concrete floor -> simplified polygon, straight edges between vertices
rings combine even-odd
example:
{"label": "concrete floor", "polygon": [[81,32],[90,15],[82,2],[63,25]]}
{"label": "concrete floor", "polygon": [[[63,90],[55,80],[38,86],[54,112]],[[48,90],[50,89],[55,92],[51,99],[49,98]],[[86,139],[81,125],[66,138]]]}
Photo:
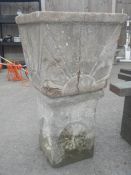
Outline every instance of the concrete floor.
{"label": "concrete floor", "polygon": [[[51,168],[42,152],[40,151],[38,142],[39,124],[39,117],[37,114],[36,105],[36,90],[29,84],[24,84],[20,82],[7,82],[5,72],[0,73],[0,74],[0,140],[0,175],[131,175],[131,146],[126,143],[120,136],[120,131],[124,98],[119,97],[109,91],[108,88],[105,91],[105,97],[100,100],[97,110],[96,123],[96,139],[95,154],[93,159],[86,160],[67,166],[57,169]],[[120,67],[124,67],[128,68],[131,67],[131,64],[119,64],[113,68],[111,81],[113,82],[117,80],[117,74],[119,71]]]}

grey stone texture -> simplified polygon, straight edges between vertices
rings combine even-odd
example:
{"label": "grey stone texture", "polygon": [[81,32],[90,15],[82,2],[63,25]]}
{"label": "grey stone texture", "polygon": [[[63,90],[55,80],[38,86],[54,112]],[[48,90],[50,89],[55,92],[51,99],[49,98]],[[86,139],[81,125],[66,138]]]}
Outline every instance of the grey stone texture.
{"label": "grey stone texture", "polygon": [[33,84],[39,91],[39,114],[41,117],[41,125],[39,141],[40,141],[40,145],[50,163],[54,168],[93,156],[95,132],[94,126],[95,122],[94,120],[98,99],[103,95],[102,90],[106,85],[107,79],[109,78],[112,66],[113,58],[116,50],[117,42],[120,32],[122,23],[126,20],[127,16],[123,14],[86,13],[84,12],[37,12],[27,15],[23,15],[16,18],[16,22],[18,23],[21,36],[24,54],[30,73]]}
{"label": "grey stone texture", "polygon": [[37,12],[27,15],[23,15],[16,18],[16,22],[19,24],[19,28],[22,40],[23,47],[25,58],[31,74],[32,80],[35,86],[39,89],[41,93],[51,97],[58,97],[78,94],[97,91],[102,89],[106,86],[106,81],[109,77],[111,71],[112,65],[112,61],[116,50],[117,42],[119,35],[120,35],[121,25],[126,19],[126,15],[120,14],[87,13],[55,12]]}
{"label": "grey stone texture", "polygon": [[111,13],[112,11],[112,1],[114,0],[88,0],[88,7],[89,11],[94,12],[100,12]]}
{"label": "grey stone texture", "polygon": [[45,0],[45,10],[48,11],[67,11],[76,12],[80,11],[83,12],[81,11],[88,12],[104,12],[108,13],[112,12],[112,0]]}
{"label": "grey stone texture", "polygon": [[86,11],[87,13],[88,9],[88,0],[45,0],[45,7],[46,11],[69,11],[73,12],[74,11]]}
{"label": "grey stone texture", "polygon": [[39,137],[41,149],[44,151],[46,156],[53,167],[57,167],[74,162],[84,159],[89,158],[93,156],[94,149],[95,129],[95,116],[96,106],[99,98],[103,96],[102,92],[97,93],[90,93],[69,97],[53,99],[47,97],[39,94],[39,114],[41,114],[41,122],[40,137]]}

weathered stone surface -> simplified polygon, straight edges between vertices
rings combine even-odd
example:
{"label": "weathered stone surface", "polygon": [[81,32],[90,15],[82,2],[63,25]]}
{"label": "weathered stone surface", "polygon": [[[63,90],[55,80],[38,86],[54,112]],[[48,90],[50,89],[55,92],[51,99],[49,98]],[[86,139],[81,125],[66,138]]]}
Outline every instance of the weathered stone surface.
{"label": "weathered stone surface", "polygon": [[89,158],[93,156],[94,145],[95,133],[94,126],[95,128],[95,116],[96,106],[99,98],[103,96],[103,93],[101,92],[91,93],[69,97],[53,99],[43,96],[39,93],[39,112],[41,115],[41,120],[40,141],[40,145],[46,156],[53,167],[57,167],[74,162],[84,159]]}
{"label": "weathered stone surface", "polygon": [[23,15],[16,18],[16,22],[19,24],[19,28],[22,40],[23,49],[27,65],[31,75],[31,79],[34,85],[41,93],[39,93],[39,113],[41,118],[40,143],[41,149],[43,150],[52,166],[57,167],[87,158],[91,157],[93,154],[95,133],[94,132],[94,117],[98,100],[102,95],[102,89],[106,86],[106,82],[109,77],[112,66],[112,61],[114,56],[118,38],[120,33],[122,23],[126,20],[126,15],[122,14],[114,14],[74,12],[75,13],[59,12],[37,12],[27,15]]}
{"label": "weathered stone surface", "polygon": [[82,11],[87,12],[110,12],[108,13],[112,12],[112,0],[45,0],[45,10],[48,11],[66,11],[77,12],[79,11],[84,12]]}
{"label": "weathered stone surface", "polygon": [[77,11],[86,11],[87,13],[88,9],[88,0],[45,0],[45,9],[48,11],[72,11],[70,12]]}
{"label": "weathered stone surface", "polygon": [[106,81],[109,77],[112,66],[112,60],[114,56],[121,28],[121,24],[125,21],[127,15],[119,14],[90,13],[52,12],[36,12],[31,14],[17,17],[15,21],[19,24],[22,41],[23,48],[25,56],[31,75],[32,80],[35,86],[44,94],[51,97],[58,97],[78,94],[96,91],[104,88],[106,84]]}

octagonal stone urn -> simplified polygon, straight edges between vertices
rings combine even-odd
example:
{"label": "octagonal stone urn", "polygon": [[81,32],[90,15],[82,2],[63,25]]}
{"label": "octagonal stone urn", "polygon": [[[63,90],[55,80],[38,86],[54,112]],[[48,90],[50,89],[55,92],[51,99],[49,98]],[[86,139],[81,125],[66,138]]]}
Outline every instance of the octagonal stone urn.
{"label": "octagonal stone urn", "polygon": [[35,12],[30,14],[17,17],[16,21],[18,24],[21,37],[24,54],[31,77],[32,82],[39,92],[39,114],[41,118],[40,141],[40,145],[45,154],[52,166],[57,167],[70,163],[91,157],[93,156],[95,132],[94,126],[95,122],[94,120],[96,108],[98,100],[103,94],[102,90],[106,86],[106,82],[109,77],[116,48],[122,24],[127,19],[126,15],[122,14],[95,13],[79,12]]}

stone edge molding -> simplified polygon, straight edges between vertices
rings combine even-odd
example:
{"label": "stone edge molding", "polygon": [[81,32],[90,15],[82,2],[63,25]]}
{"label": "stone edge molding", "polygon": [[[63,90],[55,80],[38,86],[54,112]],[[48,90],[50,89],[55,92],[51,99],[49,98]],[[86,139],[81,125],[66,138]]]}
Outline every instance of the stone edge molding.
{"label": "stone edge molding", "polygon": [[36,11],[38,12],[29,13],[31,14],[21,15],[16,17],[16,23],[19,24],[37,23],[42,22],[49,22],[47,23],[56,22],[83,22],[94,23],[96,22],[107,23],[105,22],[110,23],[121,24],[125,22],[127,18],[127,15],[125,14],[117,13],[98,13],[80,12],[58,12],[50,11],[42,12]]}

